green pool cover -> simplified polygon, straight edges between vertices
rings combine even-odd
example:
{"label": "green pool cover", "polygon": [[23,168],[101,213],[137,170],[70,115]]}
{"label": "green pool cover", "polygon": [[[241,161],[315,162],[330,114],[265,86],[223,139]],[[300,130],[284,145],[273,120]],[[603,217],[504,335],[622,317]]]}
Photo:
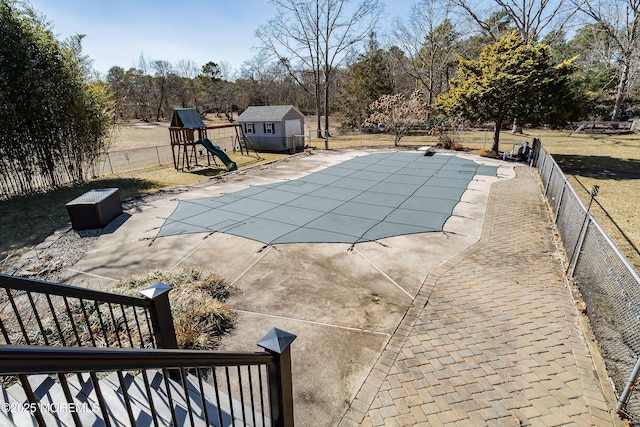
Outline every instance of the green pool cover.
{"label": "green pool cover", "polygon": [[441,230],[475,174],[496,176],[498,167],[481,165],[470,160],[448,155],[425,156],[415,152],[394,152],[363,155],[294,180],[248,188],[229,195],[181,202],[159,230],[158,237],[188,233],[221,232],[256,240],[267,244],[290,243],[359,243],[394,236]]}

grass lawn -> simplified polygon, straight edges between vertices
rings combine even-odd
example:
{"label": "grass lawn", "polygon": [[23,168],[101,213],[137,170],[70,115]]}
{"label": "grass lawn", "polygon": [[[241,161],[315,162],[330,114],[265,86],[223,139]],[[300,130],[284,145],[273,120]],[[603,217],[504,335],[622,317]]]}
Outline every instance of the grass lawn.
{"label": "grass lawn", "polygon": [[554,133],[541,137],[542,145],[548,150],[565,173],[574,188],[585,204],[589,201],[589,194],[593,185],[598,185],[600,189],[591,210],[597,221],[614,240],[634,266],[636,271],[640,271],[640,217],[638,213],[638,202],[640,198],[640,135],[607,135],[599,134],[567,136],[563,134]]}
{"label": "grass lawn", "polygon": [[[640,259],[633,246],[640,247],[640,220],[637,214],[637,202],[640,198],[640,135],[595,135],[581,134],[569,136],[567,132],[540,130],[526,130],[522,136],[506,131],[501,134],[500,150],[509,151],[514,142],[530,141],[537,137],[565,171],[579,195],[586,201],[592,184],[601,187],[597,199],[607,212],[603,212],[596,204],[593,209],[595,217],[639,269]],[[166,188],[188,185],[224,172],[220,169],[202,169],[189,172],[178,172],[169,166],[133,171],[123,175],[104,177],[80,186],[55,190],[46,193],[0,201],[0,214],[4,220],[0,224],[0,271],[57,229],[70,223],[65,204],[92,188],[118,187],[122,198],[127,199]],[[168,123],[144,124],[119,126],[114,130],[112,148],[121,149],[168,144]],[[354,132],[336,135],[329,140],[329,149],[368,147],[393,147],[393,135]],[[492,130],[460,132],[455,136],[465,149],[476,150],[491,149]],[[400,142],[402,146],[413,147],[436,144],[438,139],[423,132],[414,132],[404,137]],[[232,153],[232,158],[241,169],[283,157],[282,155],[261,154],[262,160],[249,156],[242,156]],[[311,139],[310,145],[324,150],[325,139]],[[621,228],[621,233],[608,216]]]}

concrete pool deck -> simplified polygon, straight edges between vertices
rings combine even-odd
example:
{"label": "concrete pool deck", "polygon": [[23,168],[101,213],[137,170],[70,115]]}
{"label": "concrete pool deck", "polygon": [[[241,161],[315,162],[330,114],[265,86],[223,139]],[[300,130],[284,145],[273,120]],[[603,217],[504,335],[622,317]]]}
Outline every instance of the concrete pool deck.
{"label": "concrete pool deck", "polygon": [[564,276],[547,209],[534,170],[510,163],[465,156],[473,161],[499,167],[497,178],[476,174],[441,232],[402,235],[361,243],[291,243],[270,245],[230,234],[204,232],[156,238],[159,229],[181,201],[228,195],[257,185],[279,183],[302,177],[359,156],[393,150],[318,151],[196,184],[184,192],[128,210],[126,221],[102,235],[90,252],[68,271],[62,281],[67,284],[104,289],[115,279],[153,269],[192,265],[214,270],[239,289],[228,301],[238,314],[236,329],[222,340],[222,350],[257,350],[255,343],[273,326],[298,335],[292,346],[296,425],[306,426],[395,425],[488,425],[612,425],[610,386],[595,374],[600,367],[597,353],[591,354],[588,337]]}

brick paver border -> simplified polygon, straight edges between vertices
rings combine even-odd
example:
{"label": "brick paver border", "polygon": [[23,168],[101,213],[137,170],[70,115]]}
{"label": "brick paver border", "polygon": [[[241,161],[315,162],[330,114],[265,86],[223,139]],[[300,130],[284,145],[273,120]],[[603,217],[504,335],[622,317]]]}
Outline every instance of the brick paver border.
{"label": "brick paver border", "polygon": [[[465,405],[469,398],[455,398],[460,390],[455,389],[438,391],[426,380],[418,380],[405,373],[417,365],[436,363],[422,352],[415,353],[411,350],[421,342],[441,339],[437,334],[427,337],[421,316],[434,293],[443,293],[438,287],[439,280],[456,269],[465,268],[464,260],[472,256],[486,256],[486,263],[506,263],[505,256],[518,254],[518,247],[510,243],[509,232],[516,232],[520,220],[516,209],[510,209],[504,198],[512,195],[513,206],[527,204],[527,197],[542,197],[538,180],[534,178],[536,171],[527,167],[516,167],[517,176],[514,180],[500,181],[491,186],[481,237],[479,241],[435,269],[424,281],[414,301],[389,339],[339,423],[340,427],[363,425],[438,425],[472,420],[474,425],[487,425],[487,420],[497,421],[514,413],[509,409],[520,408],[524,418],[531,417],[540,425],[612,425],[619,419],[611,413],[613,392],[608,389],[606,381],[598,381],[593,372],[603,373],[596,347],[587,343],[589,334],[574,305],[567,281],[563,280],[561,292],[566,296],[566,301],[559,303],[567,322],[574,320],[577,332],[568,334],[572,354],[555,354],[553,349],[544,357],[571,360],[576,372],[552,383],[549,378],[561,378],[556,371],[547,373],[542,366],[538,376],[533,368],[528,377],[516,381],[529,381],[527,385],[513,384],[520,392],[513,395],[497,396],[491,405],[476,402],[472,405]],[[497,394],[506,380],[502,376],[483,371],[477,374],[461,360],[451,360],[451,365],[441,366],[433,373],[449,380],[442,384],[455,384],[455,377],[460,370],[469,369],[465,375],[484,375],[478,380],[486,384],[484,394],[495,384]],[[469,350],[454,348],[455,336],[451,342],[435,342],[432,350],[441,350],[440,357],[446,357],[447,345],[459,355]],[[536,271],[533,280],[548,284],[554,280],[559,272]],[[538,224],[530,224],[529,237],[553,242],[552,234],[539,233]],[[474,277],[474,271],[456,271],[474,286],[483,278]],[[567,337],[561,334],[556,338],[564,343]],[[554,331],[540,331],[547,338]],[[579,401],[586,404],[573,405],[565,403]],[[540,269],[548,270],[549,260]],[[504,251],[495,250],[498,245],[505,247]],[[584,378],[595,380],[585,384]],[[521,195],[519,190],[530,193]],[[552,224],[544,224],[549,230]],[[475,399],[483,395],[473,394]],[[561,270],[558,260],[557,270]]]}

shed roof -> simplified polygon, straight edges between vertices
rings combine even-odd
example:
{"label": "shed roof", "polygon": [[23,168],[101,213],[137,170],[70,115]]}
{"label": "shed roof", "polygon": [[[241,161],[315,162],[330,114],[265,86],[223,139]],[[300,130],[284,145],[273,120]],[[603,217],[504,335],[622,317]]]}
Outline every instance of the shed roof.
{"label": "shed roof", "polygon": [[200,116],[198,112],[195,108],[185,108],[181,109],[175,109],[173,114],[171,123],[171,127],[179,127],[191,129],[204,128],[205,125]]}
{"label": "shed roof", "polygon": [[287,119],[299,118],[303,119],[304,115],[293,105],[277,105],[273,106],[249,106],[243,113],[239,115],[237,120],[240,122],[267,122],[280,121]]}

